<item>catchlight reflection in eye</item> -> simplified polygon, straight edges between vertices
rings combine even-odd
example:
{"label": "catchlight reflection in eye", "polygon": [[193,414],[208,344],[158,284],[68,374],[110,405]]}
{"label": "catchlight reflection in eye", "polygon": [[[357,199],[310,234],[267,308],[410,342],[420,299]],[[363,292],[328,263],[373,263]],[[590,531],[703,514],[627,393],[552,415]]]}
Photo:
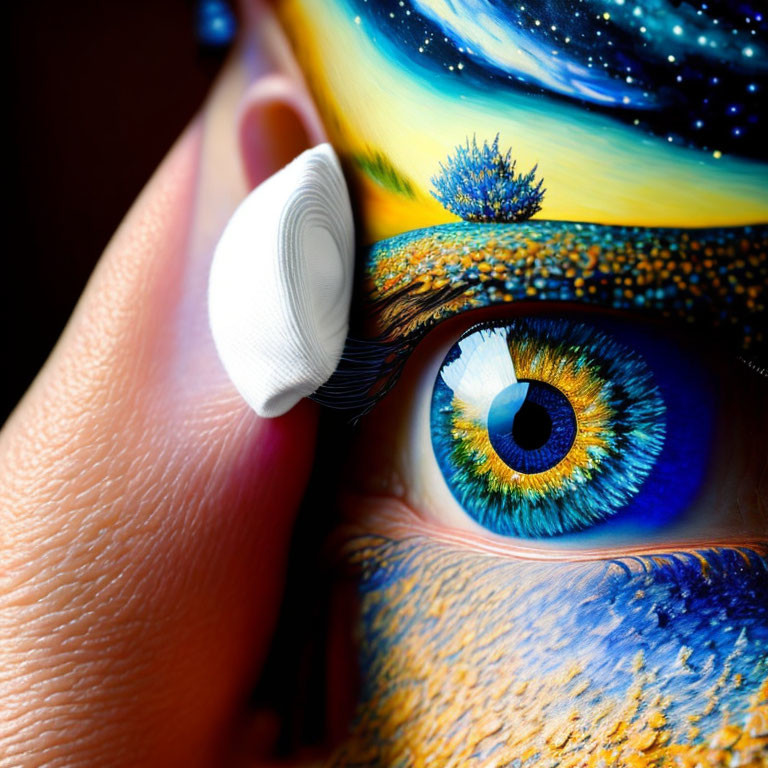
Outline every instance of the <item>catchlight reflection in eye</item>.
{"label": "catchlight reflection in eye", "polygon": [[545,317],[517,318],[505,323],[487,324],[471,329],[451,347],[441,366],[433,390],[430,420],[432,444],[439,467],[454,498],[478,524],[497,534],[527,538],[542,538],[577,532],[617,518],[663,524],[674,519],[690,502],[705,471],[708,411],[704,389],[696,386],[673,349],[641,344],[650,358],[636,350],[638,336],[619,324]]}

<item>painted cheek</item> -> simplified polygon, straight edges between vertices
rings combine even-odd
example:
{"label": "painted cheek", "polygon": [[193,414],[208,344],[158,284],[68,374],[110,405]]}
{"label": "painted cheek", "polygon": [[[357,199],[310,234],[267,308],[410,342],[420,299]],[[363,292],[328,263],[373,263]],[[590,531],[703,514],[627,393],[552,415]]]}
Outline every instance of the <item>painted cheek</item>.
{"label": "painted cheek", "polygon": [[359,569],[361,698],[352,732],[335,757],[334,766],[462,765],[570,766],[599,765],[760,765],[768,745],[768,565],[765,552],[735,548],[580,563],[530,562],[468,552],[417,536],[399,541],[366,535],[351,543],[350,560]]}

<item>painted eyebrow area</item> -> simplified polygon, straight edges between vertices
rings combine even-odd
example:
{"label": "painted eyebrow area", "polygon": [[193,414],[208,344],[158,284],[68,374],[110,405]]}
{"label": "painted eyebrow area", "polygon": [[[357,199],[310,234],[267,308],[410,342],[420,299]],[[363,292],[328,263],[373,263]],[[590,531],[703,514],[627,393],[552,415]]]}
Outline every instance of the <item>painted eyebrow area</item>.
{"label": "painted eyebrow area", "polygon": [[312,398],[330,407],[352,411],[355,418],[366,412],[393,386],[410,352],[431,328],[443,320],[469,310],[524,301],[579,303],[654,317],[676,318],[704,330],[717,330],[751,365],[766,366],[765,289],[768,282],[768,225],[702,229],[634,227],[538,220],[512,225],[464,222],[408,232],[374,244],[364,255],[357,297],[357,318],[337,371]]}

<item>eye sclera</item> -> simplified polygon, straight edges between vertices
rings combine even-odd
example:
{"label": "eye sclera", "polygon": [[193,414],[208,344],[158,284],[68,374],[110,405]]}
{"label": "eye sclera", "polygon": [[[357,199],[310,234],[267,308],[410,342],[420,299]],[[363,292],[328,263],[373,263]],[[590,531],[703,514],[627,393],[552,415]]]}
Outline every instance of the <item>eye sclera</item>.
{"label": "eye sclera", "polygon": [[[397,495],[407,513],[394,515],[408,520],[407,529],[413,532],[421,527],[428,535],[459,540],[464,537],[506,552],[546,556],[589,556],[589,552],[605,553],[672,549],[694,543],[708,544],[722,540],[744,542],[766,539],[765,518],[757,498],[764,492],[765,479],[760,479],[761,462],[757,457],[765,448],[765,441],[755,450],[741,438],[757,407],[764,409],[764,392],[756,374],[749,383],[741,373],[736,383],[740,390],[729,401],[745,407],[720,419],[728,424],[727,434],[716,442],[717,473],[708,479],[707,491],[675,525],[651,531],[617,527],[609,531],[590,531],[544,540],[519,539],[496,534],[482,527],[464,511],[448,489],[433,453],[430,434],[430,409],[433,384],[448,351],[476,320],[502,320],[523,315],[552,315],[552,304],[508,307],[482,310],[449,320],[432,330],[411,356],[400,382],[363,422],[374,425],[375,439],[365,443],[365,465],[362,476],[377,474],[376,482],[360,486],[378,496]],[[647,333],[651,345],[658,339],[669,344],[669,328],[589,308],[584,311],[560,311],[567,308],[557,305],[557,317],[587,322],[606,317],[640,337]],[[390,490],[386,473],[377,471],[380,465],[393,469],[398,477],[398,490]],[[680,352],[686,360],[696,356],[684,349]],[[380,447],[372,453],[368,447],[374,443]],[[696,369],[700,374],[703,365],[698,361]]]}

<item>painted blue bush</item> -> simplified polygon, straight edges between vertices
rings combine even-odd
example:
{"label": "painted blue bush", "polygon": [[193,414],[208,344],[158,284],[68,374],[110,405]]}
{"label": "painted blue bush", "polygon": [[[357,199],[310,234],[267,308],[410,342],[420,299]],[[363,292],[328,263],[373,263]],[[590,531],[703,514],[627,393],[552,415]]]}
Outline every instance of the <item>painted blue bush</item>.
{"label": "painted blue bush", "polygon": [[503,156],[498,148],[499,138],[498,133],[492,144],[484,142],[482,147],[478,147],[474,136],[471,147],[468,138],[465,146],[457,146],[454,156],[449,156],[445,164],[440,163],[440,173],[431,179],[434,189],[432,194],[446,209],[467,221],[478,222],[520,222],[528,219],[540,210],[545,191],[542,187],[543,180],[536,180],[536,165],[526,174],[515,174],[516,161],[511,159],[511,148]]}

